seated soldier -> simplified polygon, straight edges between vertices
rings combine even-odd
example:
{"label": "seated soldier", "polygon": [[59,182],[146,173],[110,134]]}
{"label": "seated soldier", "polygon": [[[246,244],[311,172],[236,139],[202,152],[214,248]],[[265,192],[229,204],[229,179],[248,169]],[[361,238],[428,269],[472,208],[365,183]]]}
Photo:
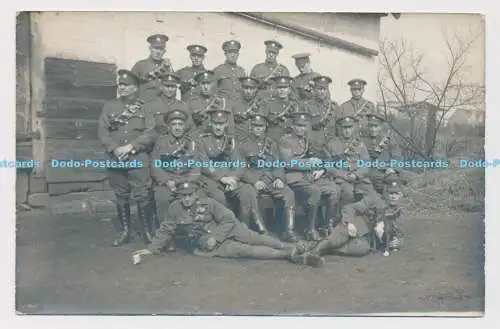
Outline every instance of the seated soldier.
{"label": "seated soldier", "polygon": [[178,234],[189,238],[195,254],[201,256],[228,258],[248,258],[272,260],[288,260],[294,263],[319,267],[324,266],[324,258],[305,252],[301,246],[284,243],[275,238],[265,235],[259,235],[251,230],[245,225],[239,222],[230,210],[212,198],[200,198],[197,192],[197,185],[189,182],[180,182],[177,186],[177,193],[180,197],[171,206],[168,211],[168,220],[164,221],[161,225],[148,249],[140,250],[134,253],[134,264],[140,263],[142,255],[158,255],[166,244]]}
{"label": "seated soldier", "polygon": [[262,166],[258,162],[269,162],[277,159],[278,150],[278,146],[276,142],[266,136],[267,118],[262,115],[255,115],[250,121],[251,134],[240,143],[240,150],[242,157],[246,159],[249,166],[245,171],[241,179],[242,181],[253,185],[259,194],[265,194],[269,195],[274,199],[280,200],[283,204],[285,211],[286,231],[285,229],[284,239],[293,242],[299,241],[294,231],[295,215],[295,194],[285,183],[285,173],[283,168]]}
{"label": "seated soldier", "polygon": [[401,212],[400,203],[403,196],[401,185],[398,181],[388,181],[384,191],[383,199],[373,195],[370,195],[355,203],[347,205],[341,209],[342,216],[341,223],[335,227],[332,233],[325,239],[321,241],[311,249],[311,252],[318,255],[327,254],[338,254],[350,256],[363,256],[369,253],[372,247],[385,250],[385,255],[388,255],[389,249],[397,249],[401,246],[400,232],[398,228],[395,224],[395,220],[400,216]]}
{"label": "seated soldier", "polygon": [[240,182],[240,178],[244,172],[243,163],[241,160],[238,147],[234,137],[226,133],[229,116],[228,111],[217,111],[211,113],[211,132],[200,135],[200,160],[208,165],[201,168],[203,189],[207,196],[208,196],[227,206],[234,206],[236,202],[239,204],[238,217],[243,223],[249,225],[252,219],[260,233],[265,234],[266,230],[264,226],[262,216],[259,209],[257,191],[249,184]]}

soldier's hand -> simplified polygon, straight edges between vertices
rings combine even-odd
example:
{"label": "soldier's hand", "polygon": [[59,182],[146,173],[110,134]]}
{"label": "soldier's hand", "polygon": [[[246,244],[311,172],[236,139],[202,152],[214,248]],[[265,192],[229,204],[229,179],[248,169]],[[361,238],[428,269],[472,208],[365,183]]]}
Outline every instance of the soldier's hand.
{"label": "soldier's hand", "polygon": [[273,183],[273,187],[277,189],[281,189],[284,188],[284,183],[281,179],[277,178]]}
{"label": "soldier's hand", "polygon": [[376,234],[379,239],[382,239],[382,237],[384,233],[384,222],[380,222],[375,225],[374,230]]}
{"label": "soldier's hand", "polygon": [[257,181],[254,185],[254,186],[258,192],[259,191],[260,191],[266,188],[266,184],[265,183],[261,181]]}
{"label": "soldier's hand", "polygon": [[325,172],[324,169],[320,169],[322,170],[317,170],[312,172],[313,178],[314,180],[318,180],[324,173]]}
{"label": "soldier's hand", "polygon": [[177,191],[176,190],[176,186],[174,181],[170,180],[169,182],[168,180],[166,184],[169,189],[173,192]]}
{"label": "soldier's hand", "polygon": [[388,175],[396,173],[396,171],[392,168],[387,168],[385,173]]}
{"label": "soldier's hand", "polygon": [[348,223],[347,226],[348,235],[351,237],[356,237],[357,233],[357,229],[354,224],[350,223]]}
{"label": "soldier's hand", "polygon": [[128,145],[125,145],[119,148],[122,149],[122,153],[127,154],[132,152],[133,148],[134,147],[130,144],[126,144]]}
{"label": "soldier's hand", "polygon": [[199,241],[199,246],[202,251],[208,252],[212,251],[216,248],[217,244],[217,243],[216,239],[211,236],[204,236],[206,237],[202,237]]}

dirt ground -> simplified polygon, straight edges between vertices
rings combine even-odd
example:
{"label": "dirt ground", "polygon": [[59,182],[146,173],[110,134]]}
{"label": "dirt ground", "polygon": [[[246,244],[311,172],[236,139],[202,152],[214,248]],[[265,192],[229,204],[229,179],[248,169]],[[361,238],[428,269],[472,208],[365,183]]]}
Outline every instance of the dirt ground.
{"label": "dirt ground", "polygon": [[412,218],[400,223],[406,235],[404,249],[387,257],[377,254],[361,258],[344,258],[329,256],[325,268],[319,269],[297,266],[285,261],[231,260],[202,258],[184,253],[176,253],[148,260],[139,266],[131,265],[131,251],[142,246],[139,242],[120,248],[108,247],[115,234],[110,221],[74,215],[52,217],[38,212],[20,214],[17,221],[17,280],[16,303],[18,312],[33,314],[214,314],[313,314],[324,315],[385,312],[467,312],[484,310],[484,219],[475,213],[441,213],[425,218]]}

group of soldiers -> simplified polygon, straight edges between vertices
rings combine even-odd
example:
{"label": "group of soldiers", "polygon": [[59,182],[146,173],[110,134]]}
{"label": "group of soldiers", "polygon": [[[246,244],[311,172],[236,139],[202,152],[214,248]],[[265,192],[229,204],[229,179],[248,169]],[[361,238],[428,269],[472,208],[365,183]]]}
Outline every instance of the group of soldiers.
{"label": "group of soldiers", "polygon": [[[203,62],[207,48],[201,45],[191,45],[187,47],[193,65],[175,71],[165,55],[168,36],[158,34],[147,37],[151,56],[136,63],[132,70],[118,70],[118,98],[105,104],[99,120],[98,136],[110,158],[119,161],[139,160],[145,165],[140,168],[109,169],[109,182],[116,195],[119,233],[112,246],[119,246],[129,242],[135,231],[149,247],[133,254],[137,263],[142,256],[175,251],[178,246],[189,248],[198,255],[229,258],[286,259],[295,263],[319,267],[324,264],[323,254],[365,255],[372,250],[381,250],[386,253],[401,246],[401,233],[395,222],[401,212],[400,204],[404,194],[398,170],[391,168],[368,168],[357,165],[358,161],[387,161],[401,158],[398,146],[386,125],[384,116],[377,112],[373,103],[362,98],[367,81],[357,78],[348,82],[353,97],[340,105],[331,100],[330,90],[331,78],[312,71],[309,54],[293,55],[300,74],[291,78],[288,69],[277,61],[282,45],[276,40],[264,41],[266,60],[254,66],[249,74],[237,64],[241,43],[233,39],[221,44],[227,61],[212,70],[205,69]],[[245,163],[245,166],[157,166],[158,159],[162,164],[194,161],[218,163]],[[290,163],[300,160],[303,166],[258,166],[259,161]],[[305,230],[298,230],[297,207],[303,207]],[[259,199],[272,199],[272,209],[261,209]],[[131,221],[131,202],[137,202],[137,221]],[[277,237],[269,234],[268,225],[280,226]],[[341,165],[326,167],[318,165],[326,161]]]}

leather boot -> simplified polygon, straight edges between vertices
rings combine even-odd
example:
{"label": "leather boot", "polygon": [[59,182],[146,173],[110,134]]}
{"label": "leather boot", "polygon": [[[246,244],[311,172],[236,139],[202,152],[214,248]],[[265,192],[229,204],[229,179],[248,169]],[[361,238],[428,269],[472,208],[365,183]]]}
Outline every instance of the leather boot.
{"label": "leather boot", "polygon": [[245,224],[246,226],[250,228],[250,225],[251,213],[248,211],[240,209],[239,211],[238,218],[240,221],[241,222]]}
{"label": "leather boot", "polygon": [[117,208],[118,218],[121,228],[118,236],[113,243],[112,246],[115,247],[128,243],[130,240],[131,218],[130,211],[130,204],[117,204]]}
{"label": "leather boot", "polygon": [[324,207],[326,208],[324,220],[324,224],[325,226],[323,232],[323,237],[327,237],[333,230],[334,226],[337,216],[337,205],[330,202]]}
{"label": "leather boot", "polygon": [[316,229],[318,211],[318,207],[316,206],[309,206],[308,213],[308,219],[309,229],[307,233],[307,238],[314,241],[318,241],[320,238],[318,231]]}
{"label": "leather boot", "polygon": [[295,233],[294,231],[295,217],[295,209],[293,207],[285,209],[285,219],[286,227],[284,236],[284,240],[289,242],[293,242],[294,243],[299,241],[299,239]]}
{"label": "leather boot", "polygon": [[160,226],[160,220],[157,211],[157,205],[153,191],[150,195],[150,212],[152,220],[150,221],[149,230],[152,233],[153,237],[156,231]]}
{"label": "leather boot", "polygon": [[296,264],[304,265],[319,268],[323,267],[325,264],[325,259],[319,255],[308,252],[304,252],[306,253],[299,254],[295,254],[291,255],[290,260],[292,262]]}
{"label": "leather boot", "polygon": [[252,209],[251,213],[255,224],[256,224],[257,230],[258,233],[263,234],[267,234],[267,230],[264,224],[263,218],[259,210]]}
{"label": "leather boot", "polygon": [[141,202],[137,204],[137,209],[139,220],[139,232],[145,244],[150,244],[152,240],[151,233],[148,228],[151,227],[151,222],[152,220],[150,210],[151,212],[151,206],[149,202]]}

